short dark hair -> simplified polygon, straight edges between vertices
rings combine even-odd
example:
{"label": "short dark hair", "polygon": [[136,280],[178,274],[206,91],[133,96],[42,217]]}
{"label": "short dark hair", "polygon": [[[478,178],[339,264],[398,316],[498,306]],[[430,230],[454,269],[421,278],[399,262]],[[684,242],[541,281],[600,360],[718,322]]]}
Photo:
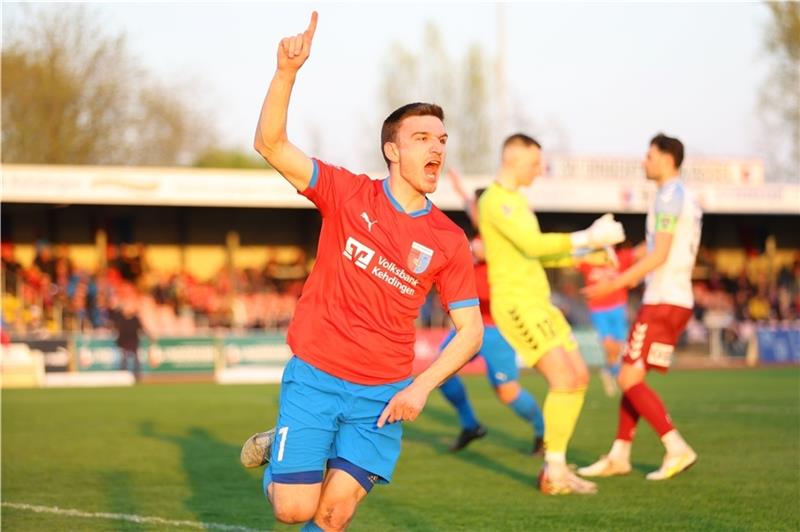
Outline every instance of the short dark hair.
{"label": "short dark hair", "polygon": [[503,150],[507,147],[512,144],[522,144],[527,147],[535,146],[541,150],[541,145],[538,141],[531,137],[523,133],[516,133],[506,138],[503,144]]}
{"label": "short dark hair", "polygon": [[483,194],[487,189],[487,187],[480,187],[474,191],[474,198],[476,202],[480,199]]}
{"label": "short dark hair", "polygon": [[443,109],[438,105],[429,103],[415,102],[404,105],[392,112],[383,122],[381,133],[381,151],[388,167],[390,162],[386,156],[384,150],[384,145],[388,142],[393,142],[398,128],[403,119],[412,116],[433,116],[439,118],[443,123],[444,119],[444,114]]}
{"label": "short dark hair", "polygon": [[684,147],[682,142],[676,138],[670,137],[662,133],[659,133],[650,140],[650,145],[654,146],[663,153],[670,155],[673,159],[676,169],[679,169],[684,159]]}

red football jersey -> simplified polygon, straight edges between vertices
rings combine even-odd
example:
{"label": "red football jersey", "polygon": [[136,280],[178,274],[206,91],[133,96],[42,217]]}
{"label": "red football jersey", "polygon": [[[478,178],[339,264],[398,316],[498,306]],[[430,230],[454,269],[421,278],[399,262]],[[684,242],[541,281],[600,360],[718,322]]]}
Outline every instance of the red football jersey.
{"label": "red football jersey", "polygon": [[488,279],[488,270],[486,262],[479,262],[474,265],[474,269],[477,291],[480,305],[480,309],[484,325],[490,326],[494,326],[495,324],[491,316],[490,307],[490,289]]}
{"label": "red football jersey", "polygon": [[470,248],[464,232],[428,200],[426,207],[407,214],[392,196],[387,180],[375,181],[314,159],[314,168],[310,185],[301,193],[314,203],[323,215],[316,262],[304,288],[288,331],[288,343],[295,355],[317,368],[348,381],[360,384],[379,384],[399,381],[411,375],[415,340],[415,320],[434,282],[447,310],[478,305]]}
{"label": "red football jersey", "polygon": [[[593,265],[586,263],[582,263],[577,267],[582,274],[586,285],[592,284],[615,277],[621,272],[633,265],[634,259],[632,248],[623,248],[616,250],[619,266],[618,268],[611,265]],[[625,287],[616,291],[601,297],[587,300],[587,305],[590,310],[597,311],[608,309],[621,305],[627,304],[628,291]]]}

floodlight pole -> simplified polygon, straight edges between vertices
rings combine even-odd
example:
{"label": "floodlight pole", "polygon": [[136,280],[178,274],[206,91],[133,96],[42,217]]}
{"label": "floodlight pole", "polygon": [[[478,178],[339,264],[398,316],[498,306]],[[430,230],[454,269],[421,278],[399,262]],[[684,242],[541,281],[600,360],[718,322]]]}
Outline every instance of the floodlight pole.
{"label": "floodlight pole", "polygon": [[506,30],[505,3],[499,2],[495,4],[496,25],[497,55],[495,62],[496,98],[498,109],[495,135],[496,139],[495,145],[499,145],[500,141],[509,134],[508,127],[508,106],[506,74],[505,70],[506,54]]}

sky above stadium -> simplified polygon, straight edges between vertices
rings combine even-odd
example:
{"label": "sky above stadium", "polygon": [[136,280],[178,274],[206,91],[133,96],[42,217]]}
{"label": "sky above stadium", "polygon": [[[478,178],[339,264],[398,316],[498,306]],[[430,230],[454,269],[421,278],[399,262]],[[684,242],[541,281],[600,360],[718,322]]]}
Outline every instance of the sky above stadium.
{"label": "sky above stadium", "polygon": [[[420,50],[424,27],[429,21],[438,25],[451,57],[461,57],[470,44],[479,43],[490,58],[498,52],[497,16],[504,17],[509,112],[529,116],[540,136],[557,139],[557,149],[575,155],[642,156],[649,138],[658,130],[681,137],[691,155],[750,157],[764,155],[763,129],[758,118],[758,93],[767,71],[762,42],[768,11],[759,3],[667,4],[633,3],[510,3],[500,9],[489,3],[289,3],[194,3],[146,4],[100,3],[91,6],[111,31],[126,33],[130,50],[144,66],[163,81],[185,87],[218,125],[221,144],[249,151],[260,105],[275,67],[275,50],[281,37],[303,31],[313,8],[321,13],[312,54],[297,82],[290,110],[289,134],[298,144],[333,162],[364,170],[364,143],[377,146],[378,125],[386,112],[379,97],[381,65],[391,56],[391,44],[398,41],[410,50]],[[7,4],[3,11],[9,25],[19,10]]]}

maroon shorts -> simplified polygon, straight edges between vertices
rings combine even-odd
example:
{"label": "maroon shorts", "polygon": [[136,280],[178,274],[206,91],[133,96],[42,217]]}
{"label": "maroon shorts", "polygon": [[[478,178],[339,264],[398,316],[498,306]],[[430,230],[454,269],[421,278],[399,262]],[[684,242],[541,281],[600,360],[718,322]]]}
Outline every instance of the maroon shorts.
{"label": "maroon shorts", "polygon": [[642,361],[648,369],[655,369],[659,371],[666,372],[671,365],[674,348],[681,334],[684,330],[692,314],[692,309],[667,304],[647,305],[641,307],[630,332],[624,356],[624,363],[633,364]]}

